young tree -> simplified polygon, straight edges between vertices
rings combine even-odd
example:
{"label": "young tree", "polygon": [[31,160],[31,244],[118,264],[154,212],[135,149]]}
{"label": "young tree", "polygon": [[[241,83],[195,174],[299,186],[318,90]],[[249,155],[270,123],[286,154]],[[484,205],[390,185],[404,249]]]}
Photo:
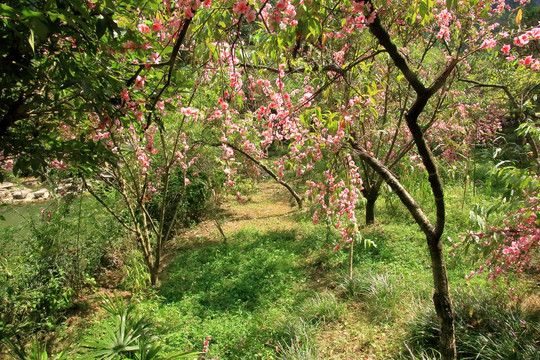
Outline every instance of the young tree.
{"label": "young tree", "polygon": [[[135,1],[131,3],[108,1],[104,4],[88,1],[85,13],[96,14],[96,36],[108,40],[98,58],[109,59],[101,71],[117,74],[116,69],[130,69],[115,86],[116,93],[95,94],[86,99],[91,113],[82,115],[65,135],[93,141],[117,156],[111,165],[96,161],[111,177],[101,177],[125,199],[130,221],[117,217],[135,235],[156,283],[163,244],[170,232],[165,225],[162,206],[159,220],[149,215],[146,201],[154,182],[160,182],[165,193],[170,172],[187,154],[176,151],[206,144],[221,147],[226,186],[233,186],[238,153],[285,183],[286,170],[291,169],[304,180],[318,207],[313,221],[322,217],[334,224],[344,243],[351,243],[359,232],[356,214],[362,183],[357,156],[384,180],[400,198],[425,234],[431,257],[435,292],[434,302],[441,324],[441,352],[444,359],[456,359],[452,308],[441,239],[445,222],[445,205],[441,179],[424,132],[435,122],[447,81],[453,73],[467,67],[467,59],[477,52],[492,49],[503,35],[493,21],[505,10],[504,1],[490,2],[471,0],[459,4],[454,1],[420,1],[410,5],[385,1],[281,0],[276,2],[262,1],[167,0],[163,2]],[[393,163],[411,148],[413,143],[427,172],[436,207],[435,220],[429,219],[390,169]],[[369,124],[373,117],[393,123],[388,149],[367,140],[383,127]],[[382,58],[387,70],[386,82],[369,70],[369,63]],[[339,96],[351,84],[375,84],[370,91],[349,92]],[[267,160],[267,153],[280,144],[287,152],[272,162]],[[379,102],[378,87],[383,84],[397,88],[385,90],[384,105]],[[153,150],[163,151],[160,166],[150,158]],[[150,146],[151,133],[159,134],[160,149]],[[375,193],[380,180],[371,180],[366,189]],[[521,44],[537,36],[532,33],[518,39]],[[431,54],[433,59],[427,67],[423,59]],[[406,94],[399,96],[400,88],[410,89]],[[348,75],[366,77],[357,81]],[[54,88],[62,94],[62,84]],[[363,125],[371,131],[358,131]]]}

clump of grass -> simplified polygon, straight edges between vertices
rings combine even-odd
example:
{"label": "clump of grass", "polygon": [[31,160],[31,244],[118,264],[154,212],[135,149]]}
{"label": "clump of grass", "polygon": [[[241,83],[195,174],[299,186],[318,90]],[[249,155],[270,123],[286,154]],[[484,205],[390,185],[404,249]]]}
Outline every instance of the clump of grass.
{"label": "clump of grass", "polygon": [[339,286],[339,287],[349,299],[362,302],[369,310],[371,319],[377,321],[390,321],[400,314],[403,300],[406,289],[402,289],[399,285],[405,283],[403,275],[395,274],[388,271],[372,272],[365,274],[360,274],[356,273],[352,278],[346,276]]}
{"label": "clump of grass", "polygon": [[277,358],[281,360],[307,360],[320,359],[320,352],[313,340],[311,325],[307,324],[300,318],[298,321],[291,323],[288,329],[288,340],[280,341],[278,344],[278,353]]}
{"label": "clump of grass", "polygon": [[[460,358],[465,359],[491,360],[534,359],[540,354],[540,344],[538,340],[540,336],[540,312],[525,312],[518,305],[512,304],[505,295],[494,294],[489,290],[479,288],[472,290],[455,292],[453,296],[456,315],[455,321],[457,348]],[[437,356],[439,336],[438,323],[434,311],[430,305],[420,310],[414,322],[409,328],[409,334],[406,343],[410,351],[405,352],[415,356],[422,354],[433,357]],[[409,358],[407,353],[403,358]]]}
{"label": "clump of grass", "polygon": [[324,293],[315,295],[315,296],[305,302],[300,311],[301,318],[308,323],[316,325],[337,320],[345,311],[343,304],[339,302],[333,294],[326,292]]}

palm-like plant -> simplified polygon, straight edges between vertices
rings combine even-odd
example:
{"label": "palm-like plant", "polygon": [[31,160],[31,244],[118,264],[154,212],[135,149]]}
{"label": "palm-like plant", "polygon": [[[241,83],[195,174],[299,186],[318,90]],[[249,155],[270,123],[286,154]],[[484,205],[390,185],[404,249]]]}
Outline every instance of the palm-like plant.
{"label": "palm-like plant", "polygon": [[[150,333],[151,323],[136,313],[135,304],[126,304],[123,298],[107,296],[103,298],[101,305],[115,320],[115,324],[107,326],[105,337],[97,341],[88,344],[85,346],[93,350],[86,359],[95,359],[110,360],[114,359],[139,360],[152,360],[160,358],[159,353],[162,348],[158,342],[151,340]],[[192,358],[197,358],[200,352],[184,352],[165,357],[168,359]]]}

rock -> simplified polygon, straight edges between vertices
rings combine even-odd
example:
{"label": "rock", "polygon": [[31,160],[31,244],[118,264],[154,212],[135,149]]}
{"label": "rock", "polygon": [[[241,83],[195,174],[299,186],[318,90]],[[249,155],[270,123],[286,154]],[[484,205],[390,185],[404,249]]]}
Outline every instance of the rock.
{"label": "rock", "polygon": [[26,199],[27,196],[29,192],[26,189],[15,191],[12,193],[13,199],[20,200]]}
{"label": "rock", "polygon": [[16,186],[12,183],[8,182],[3,182],[5,183],[0,183],[0,190],[8,190],[13,188]]}
{"label": "rock", "polygon": [[49,195],[50,195],[48,190],[44,188],[38,190],[33,193],[33,198],[36,199],[44,199],[49,197]]}

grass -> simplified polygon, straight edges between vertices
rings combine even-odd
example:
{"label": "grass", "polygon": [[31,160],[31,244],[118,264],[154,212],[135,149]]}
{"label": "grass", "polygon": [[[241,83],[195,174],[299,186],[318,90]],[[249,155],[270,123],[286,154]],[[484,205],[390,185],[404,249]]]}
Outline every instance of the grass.
{"label": "grass", "polygon": [[[193,249],[186,248],[180,249],[181,253],[169,266],[156,302],[145,301],[141,306],[155,317],[154,321],[162,328],[166,345],[172,349],[178,346],[185,348],[198,347],[206,336],[213,337],[211,350],[223,358],[267,358],[276,354],[275,346],[287,331],[285,323],[298,311],[311,323],[316,323],[325,316],[335,317],[338,310],[332,308],[332,299],[320,297],[316,301],[320,306],[321,314],[311,312],[313,301],[310,296],[313,292],[309,279],[309,256],[321,241],[310,236],[300,237],[295,231],[267,232],[262,233],[252,229],[239,231],[227,244],[213,243]],[[172,310],[175,315],[171,317]]]}
{"label": "grass", "polygon": [[[209,358],[238,359],[436,359],[437,330],[431,301],[432,283],[429,256],[424,237],[401,204],[389,194],[382,196],[377,203],[376,224],[363,229],[363,237],[373,241],[377,246],[356,246],[354,254],[354,275],[352,279],[347,276],[348,254],[346,249],[334,252],[325,228],[312,225],[308,217],[290,207],[288,196],[278,185],[268,183],[245,204],[230,201],[224,204],[220,220],[227,239],[225,243],[211,221],[188,230],[177,239],[175,256],[169,258],[158,289],[137,292],[131,301],[137,301],[137,311],[153,324],[153,336],[162,342],[164,355],[189,350],[201,350],[204,339],[211,336]],[[524,310],[509,299],[496,294],[500,292],[480,277],[465,281],[464,276],[471,270],[464,258],[455,258],[449,270],[450,285],[453,290],[459,318],[458,346],[464,356],[496,356],[497,352],[508,354],[538,350],[538,345],[531,341],[539,333],[535,322],[538,309]],[[447,225],[444,237],[456,238],[467,229],[468,207],[461,205],[463,190],[460,185],[446,187],[448,203]],[[107,325],[98,315],[90,320],[84,332],[86,338],[98,337]],[[426,196],[424,200],[428,204],[428,198],[420,188],[416,196]],[[134,272],[128,276],[138,279],[145,276]],[[512,329],[513,334],[503,334],[505,327]],[[335,234],[330,233],[330,241],[337,239]]]}
{"label": "grass", "polygon": [[[453,292],[453,296],[456,315],[456,337],[458,351],[461,359],[495,360],[512,359],[535,359],[540,352],[540,345],[537,341],[540,337],[540,311],[525,311],[504,293],[493,292],[490,288],[471,287],[467,289],[460,289]],[[414,320],[409,327],[408,346],[412,354],[426,354],[430,356],[436,356],[435,350],[437,345],[438,331],[438,322],[435,317],[434,312],[430,307],[419,308]]]}

